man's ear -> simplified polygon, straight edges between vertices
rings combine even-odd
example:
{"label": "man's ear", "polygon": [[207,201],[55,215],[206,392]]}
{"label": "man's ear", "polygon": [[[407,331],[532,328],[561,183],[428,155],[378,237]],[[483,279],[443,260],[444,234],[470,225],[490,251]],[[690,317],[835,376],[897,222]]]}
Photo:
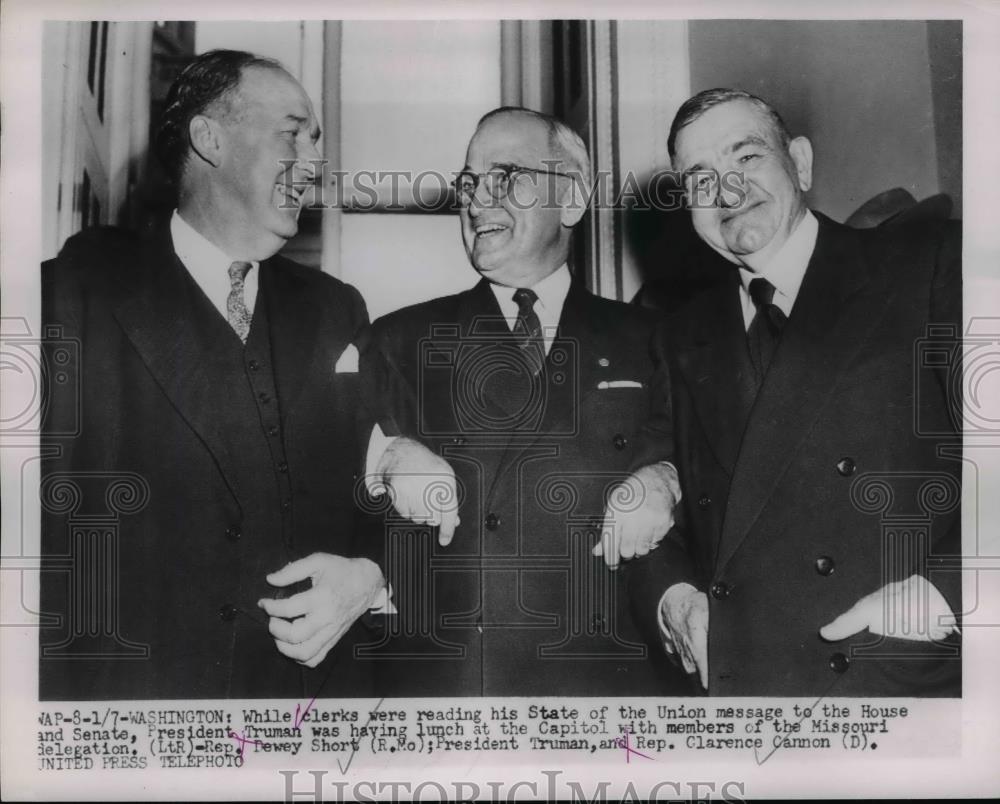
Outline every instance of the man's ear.
{"label": "man's ear", "polygon": [[791,140],[788,147],[788,152],[795,166],[800,189],[805,192],[811,188],[812,182],[812,174],[813,152],[810,141],[804,135]]}
{"label": "man's ear", "polygon": [[560,220],[562,225],[568,228],[574,227],[582,219],[587,207],[587,197],[583,185],[583,177],[573,177],[560,200],[561,209]]}
{"label": "man's ear", "polygon": [[222,134],[218,122],[202,115],[196,115],[191,120],[188,127],[189,138],[193,152],[204,161],[215,167],[219,167],[222,160]]}

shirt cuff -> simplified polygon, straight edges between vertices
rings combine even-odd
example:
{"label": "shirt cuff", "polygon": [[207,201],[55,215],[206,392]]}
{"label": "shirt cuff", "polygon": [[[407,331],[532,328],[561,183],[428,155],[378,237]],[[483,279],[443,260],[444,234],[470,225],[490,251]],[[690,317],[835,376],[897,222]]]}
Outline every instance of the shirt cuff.
{"label": "shirt cuff", "polygon": [[680,502],[682,498],[682,493],[678,473],[674,465],[667,461],[661,461],[660,464],[666,470],[666,474],[665,478],[667,487],[673,495],[676,504]]}
{"label": "shirt cuff", "polygon": [[365,469],[365,484],[367,492],[373,497],[380,497],[386,490],[381,477],[377,470],[380,462],[387,449],[398,436],[386,436],[377,422],[372,429],[366,454]]}
{"label": "shirt cuff", "polygon": [[386,615],[397,614],[398,612],[392,600],[393,592],[391,584],[387,583],[387,585],[380,590],[373,606],[369,608],[368,613],[374,615]]}

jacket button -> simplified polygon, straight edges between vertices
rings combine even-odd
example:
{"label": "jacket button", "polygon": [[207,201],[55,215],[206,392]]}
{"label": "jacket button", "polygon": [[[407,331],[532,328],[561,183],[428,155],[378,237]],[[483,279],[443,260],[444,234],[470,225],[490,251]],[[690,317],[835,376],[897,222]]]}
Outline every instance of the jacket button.
{"label": "jacket button", "polygon": [[282,500],[280,504],[280,508],[282,512],[287,512],[291,510],[292,505],[291,501],[286,499],[287,500]]}
{"label": "jacket button", "polygon": [[842,476],[847,477],[853,475],[857,469],[855,461],[849,457],[844,457],[837,462],[836,466],[838,473]]}
{"label": "jacket button", "polygon": [[728,597],[730,593],[730,588],[725,582],[716,582],[712,584],[710,591],[713,597],[718,600],[722,600]]}
{"label": "jacket button", "polygon": [[501,522],[500,518],[494,513],[489,513],[485,519],[485,525],[488,530],[493,531],[497,530]]}
{"label": "jacket button", "polygon": [[267,432],[269,436],[276,437],[279,433],[279,429],[277,425],[272,425],[267,428]]}
{"label": "jacket button", "polygon": [[251,359],[248,363],[248,366],[250,370],[255,372],[259,370],[260,364],[255,360]]}
{"label": "jacket button", "polygon": [[816,559],[814,564],[816,572],[822,576],[829,576],[834,572],[835,566],[834,558],[827,556],[821,556]]}
{"label": "jacket button", "polygon": [[614,447],[618,450],[623,450],[628,442],[624,435],[618,433],[613,438],[613,443]]}
{"label": "jacket button", "polygon": [[829,661],[829,666],[835,673],[842,674],[848,669],[849,664],[849,660],[847,656],[840,652],[838,652],[831,655]]}
{"label": "jacket button", "polygon": [[240,529],[234,526],[226,529],[225,535],[228,540],[232,542],[236,542],[240,540],[242,535]]}
{"label": "jacket button", "polygon": [[285,461],[281,461],[277,466],[278,471],[283,474],[288,473],[288,463]]}
{"label": "jacket button", "polygon": [[224,621],[231,621],[235,619],[238,613],[237,607],[231,603],[227,603],[220,607],[219,612],[220,618]]}
{"label": "jacket button", "polygon": [[703,494],[699,498],[697,502],[698,506],[703,509],[708,508],[711,503],[711,499],[708,495]]}
{"label": "jacket button", "polygon": [[268,404],[270,401],[270,396],[265,392],[261,392],[258,398],[262,404]]}

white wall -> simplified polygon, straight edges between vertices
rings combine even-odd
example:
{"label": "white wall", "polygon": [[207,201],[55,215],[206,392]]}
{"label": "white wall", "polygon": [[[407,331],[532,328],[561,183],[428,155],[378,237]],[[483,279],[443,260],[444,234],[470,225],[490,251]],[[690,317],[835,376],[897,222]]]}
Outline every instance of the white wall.
{"label": "white wall", "polygon": [[[429,21],[383,22],[346,21],[342,23],[341,56],[341,168],[349,173],[362,170],[438,171],[450,175],[464,165],[466,147],[480,116],[500,104],[500,22]],[[457,215],[342,214],[341,219],[339,276],[362,291],[373,319],[396,308],[469,288],[479,279],[464,253]]]}
{"label": "white wall", "polygon": [[841,221],[871,196],[895,186],[906,188],[918,199],[940,192],[926,21],[739,21],[717,20],[690,22],[691,92],[732,85],[765,97],[781,112],[793,134],[806,134],[812,141],[815,153],[814,188],[809,200],[816,208]]}

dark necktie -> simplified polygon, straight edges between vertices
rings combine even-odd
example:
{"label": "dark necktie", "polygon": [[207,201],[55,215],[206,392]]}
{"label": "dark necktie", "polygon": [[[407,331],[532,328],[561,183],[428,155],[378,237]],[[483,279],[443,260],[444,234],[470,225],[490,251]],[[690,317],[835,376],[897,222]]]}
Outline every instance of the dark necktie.
{"label": "dark necktie", "polygon": [[533,374],[538,374],[544,363],[545,357],[544,340],[540,320],[534,310],[534,304],[537,300],[537,294],[530,289],[520,288],[515,291],[512,297],[518,307],[518,316],[514,326],[513,333],[519,348],[525,353],[533,367]]}
{"label": "dark necktie", "polygon": [[751,281],[749,287],[749,294],[756,308],[756,313],[747,332],[749,349],[756,376],[756,383],[759,388],[768,369],[782,331],[787,319],[784,313],[773,302],[775,287],[767,280],[759,276]]}
{"label": "dark necktie", "polygon": [[228,270],[231,286],[231,290],[227,298],[227,320],[245,345],[248,336],[251,320],[251,316],[246,306],[244,295],[244,285],[245,277],[253,265],[248,262],[236,261],[231,264]]}

